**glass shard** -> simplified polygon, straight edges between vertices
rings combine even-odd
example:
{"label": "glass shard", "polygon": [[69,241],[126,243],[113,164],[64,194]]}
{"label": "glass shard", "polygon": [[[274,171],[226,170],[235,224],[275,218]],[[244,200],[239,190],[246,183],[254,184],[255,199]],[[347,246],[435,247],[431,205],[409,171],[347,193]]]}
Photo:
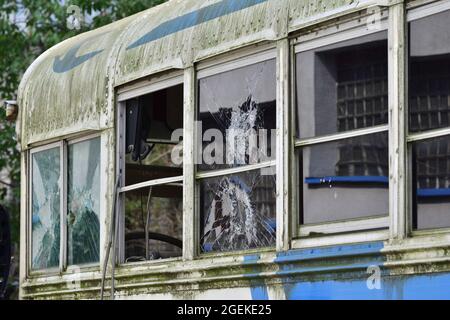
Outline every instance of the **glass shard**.
{"label": "glass shard", "polygon": [[207,179],[201,181],[201,252],[222,252],[274,246],[276,237],[276,188],[275,175],[262,175],[260,170],[256,170],[238,174]]}
{"label": "glass shard", "polygon": [[203,146],[200,150],[198,167],[199,171],[214,170],[240,166],[262,162],[275,158],[275,135],[273,131],[276,127],[276,60],[271,60],[204,78],[199,80],[199,110],[198,119],[201,124],[200,132]]}
{"label": "glass shard", "polygon": [[68,264],[72,265],[99,262],[100,234],[100,225],[99,221],[100,209],[100,138],[93,139],[69,145],[68,150],[68,210],[67,214],[68,248]]}
{"label": "glass shard", "polygon": [[45,151],[37,152],[32,154],[32,245],[32,269],[38,270],[59,267],[60,253],[60,148],[54,148]]}

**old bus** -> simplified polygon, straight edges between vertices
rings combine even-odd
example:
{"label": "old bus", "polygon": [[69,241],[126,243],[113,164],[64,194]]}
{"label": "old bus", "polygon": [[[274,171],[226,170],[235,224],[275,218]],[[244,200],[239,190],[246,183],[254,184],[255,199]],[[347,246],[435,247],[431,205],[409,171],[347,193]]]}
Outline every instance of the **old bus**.
{"label": "old bus", "polygon": [[450,1],[424,0],[173,0],[96,30],[69,39],[44,52],[25,72],[18,95],[19,118],[17,127],[21,146],[21,251],[20,298],[27,299],[379,299],[450,298],[450,23]]}

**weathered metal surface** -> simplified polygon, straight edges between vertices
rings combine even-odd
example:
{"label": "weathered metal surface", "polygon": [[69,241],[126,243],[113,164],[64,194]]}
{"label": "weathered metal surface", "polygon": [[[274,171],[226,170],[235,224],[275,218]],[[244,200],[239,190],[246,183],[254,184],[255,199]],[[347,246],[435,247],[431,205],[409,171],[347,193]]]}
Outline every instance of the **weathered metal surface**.
{"label": "weathered metal surface", "polygon": [[69,39],[52,48],[39,57],[30,67],[24,76],[19,90],[21,146],[25,149],[30,145],[86,130],[99,130],[113,127],[114,109],[114,87],[168,69],[185,68],[205,58],[258,42],[280,39],[286,37],[288,32],[297,28],[296,24],[319,15],[334,14],[336,8],[345,8],[355,3],[351,0],[327,1],[311,0],[307,1],[291,0],[251,0],[247,1],[215,0],[204,1],[190,0],[172,0],[166,3],[104,27]]}
{"label": "weathered metal surface", "polygon": [[[183,262],[178,260],[171,262],[122,266],[118,268],[116,275],[116,299],[123,299],[223,299],[348,299],[448,299],[450,292],[450,281],[448,247],[435,242],[425,242],[423,248],[414,247],[414,243],[400,243],[390,246],[382,242],[336,246],[312,249],[305,249],[280,252],[268,252],[207,258]],[[49,277],[42,279],[29,280],[23,283],[24,294],[22,298],[45,299],[98,299],[100,272],[95,270],[78,275],[80,287],[74,287],[74,283],[60,276]],[[367,270],[378,270],[379,285],[373,287],[370,277],[373,273]],[[424,260],[435,261],[432,266]]]}
{"label": "weathered metal surface", "polygon": [[[108,230],[108,217],[112,204],[115,167],[115,88],[122,84],[173,68],[185,69],[185,86],[191,90],[185,93],[185,111],[188,116],[187,135],[193,137],[194,77],[193,64],[206,58],[251,44],[271,40],[280,40],[280,55],[286,56],[284,42],[288,33],[345,13],[351,12],[376,1],[273,0],[235,1],[241,5],[244,1],[252,6],[219,6],[233,1],[172,0],[165,4],[102,28],[70,39],[49,50],[36,60],[26,73],[21,84],[19,98],[21,116],[19,124],[22,147],[27,148],[34,143],[42,143],[81,131],[102,130],[102,175],[101,230]],[[236,298],[262,299],[271,298],[340,299],[409,298],[449,298],[450,281],[449,235],[443,234],[403,239],[392,237],[391,241],[387,232],[334,236],[326,241],[319,238],[301,239],[301,245],[311,249],[297,249],[288,251],[288,212],[280,221],[286,224],[278,240],[278,252],[266,250],[233,253],[229,255],[207,255],[194,259],[196,226],[188,222],[194,220],[193,171],[188,171],[186,185],[189,207],[185,208],[185,261],[180,260],[118,266],[116,276],[117,298]],[[96,300],[99,296],[101,273],[98,266],[76,274],[65,273],[35,277],[26,276],[26,268],[21,268],[21,297],[33,299],[83,298]],[[372,290],[367,287],[368,267],[377,267],[382,271],[381,288]],[[22,161],[22,194],[26,196],[27,158],[23,152]],[[101,266],[105,257],[106,232],[102,231],[101,236]],[[26,223],[21,223],[21,247],[26,248]],[[280,86],[280,100],[287,99],[286,86]],[[370,242],[363,245],[343,245],[347,242]],[[285,64],[280,79],[287,82]],[[26,250],[21,250],[21,261],[26,261]],[[22,208],[26,208],[27,198],[22,196]],[[287,144],[285,131],[280,140]],[[289,244],[296,248],[296,239]],[[27,212],[22,209],[23,222]]]}

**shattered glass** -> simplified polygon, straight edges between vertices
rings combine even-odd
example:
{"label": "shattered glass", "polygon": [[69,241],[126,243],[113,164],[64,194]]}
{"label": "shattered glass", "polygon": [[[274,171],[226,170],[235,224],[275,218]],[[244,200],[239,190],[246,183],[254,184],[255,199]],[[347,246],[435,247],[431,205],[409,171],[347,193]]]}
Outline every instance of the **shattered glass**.
{"label": "shattered glass", "polygon": [[276,233],[276,188],[275,175],[262,175],[259,169],[238,174],[206,179],[201,181],[201,252],[222,252],[264,247],[269,247],[275,245]]}
{"label": "shattered glass", "polygon": [[198,149],[204,153],[197,156],[203,160],[197,167],[201,171],[228,168],[263,162],[275,157],[275,147],[272,140],[275,140],[275,135],[271,133],[276,127],[276,60],[271,60],[204,78],[199,80],[199,112],[198,119],[201,123],[203,149]]}
{"label": "shattered glass", "polygon": [[100,226],[99,220],[100,208],[100,138],[95,138],[90,140],[70,145],[68,149],[68,207],[67,218],[68,244],[68,265],[92,263],[99,261],[99,248]]}
{"label": "shattered glass", "polygon": [[59,267],[60,247],[60,148],[54,148],[45,151],[37,152],[32,155],[32,254],[32,268],[36,270]]}

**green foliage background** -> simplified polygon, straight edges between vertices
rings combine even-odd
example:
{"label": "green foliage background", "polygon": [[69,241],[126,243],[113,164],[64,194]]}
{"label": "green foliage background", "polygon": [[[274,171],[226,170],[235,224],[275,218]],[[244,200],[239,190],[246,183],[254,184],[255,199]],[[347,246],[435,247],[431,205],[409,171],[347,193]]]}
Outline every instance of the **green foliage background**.
{"label": "green foliage background", "polygon": [[[77,34],[99,27],[167,1],[165,0],[25,0],[0,0],[0,102],[17,98],[17,89],[23,74],[32,61],[49,48],[60,42]],[[5,122],[5,116],[3,108],[0,112],[0,173],[6,173],[9,179],[0,179],[0,203],[8,208],[11,215],[13,240],[18,249],[19,237],[19,212],[20,196],[19,192],[20,176],[20,154],[18,150],[14,124]],[[67,26],[67,8],[71,5],[78,5],[85,17],[85,23],[80,30],[70,30]],[[13,197],[6,197],[8,188]],[[18,258],[18,252],[14,255]]]}

